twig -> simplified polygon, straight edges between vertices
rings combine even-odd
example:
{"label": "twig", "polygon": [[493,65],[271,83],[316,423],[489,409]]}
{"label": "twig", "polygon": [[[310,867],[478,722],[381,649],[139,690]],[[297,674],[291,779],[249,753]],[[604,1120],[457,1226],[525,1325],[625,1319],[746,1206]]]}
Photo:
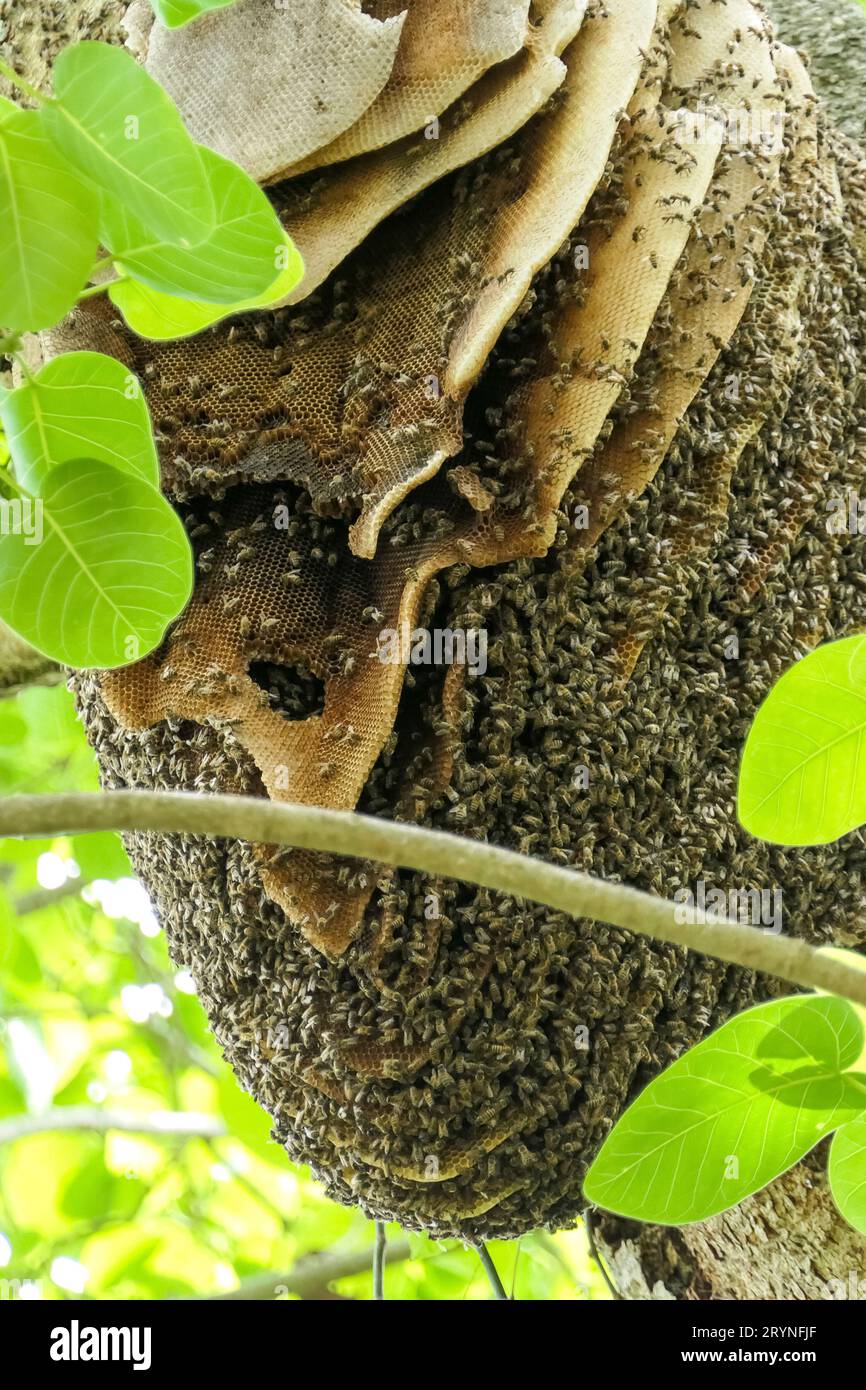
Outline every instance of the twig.
{"label": "twig", "polygon": [[476,1249],[494,1294],[494,1299],[498,1301],[511,1301],[506,1292],[492,1258],[483,1242],[479,1242],[474,1248]]}
{"label": "twig", "polygon": [[112,1130],[162,1137],[207,1138],[211,1139],[223,1137],[228,1132],[222,1121],[212,1116],[193,1112],[154,1111],[140,1114],[127,1111],[115,1111],[83,1106],[62,1106],[37,1114],[17,1115],[0,1121],[0,1146],[39,1133],[67,1130],[79,1130],[102,1134]]}
{"label": "twig", "polygon": [[387,1250],[387,1240],[385,1223],[379,1220],[375,1221],[375,1240],[373,1256],[373,1297],[375,1301],[381,1301],[385,1299],[384,1286],[384,1268]]}
{"label": "twig", "polygon": [[588,1207],[584,1213],[584,1222],[587,1233],[589,1251],[592,1258],[598,1267],[608,1290],[614,1300],[622,1300],[622,1295],[613,1282],[598,1249],[594,1231],[592,1210]]}
{"label": "twig", "polygon": [[106,292],[117,285],[127,283],[131,277],[122,275],[101,282],[95,285],[90,285],[79,293],[77,302],[82,302]]}
{"label": "twig", "polygon": [[65,678],[63,670],[47,657],[33,649],[0,621],[0,698],[12,696],[35,685],[55,685]]}
{"label": "twig", "polygon": [[512,1273],[512,1277],[510,1293],[510,1299],[514,1302],[517,1282],[517,1277],[518,1269],[523,1247],[523,1235],[518,1238],[515,1254],[515,1258]]}
{"label": "twig", "polygon": [[731,921],[684,923],[677,920],[681,908],[672,901],[473,840],[414,826],[310,806],[281,805],[256,798],[174,792],[116,791],[7,798],[0,807],[0,838],[116,830],[195,834],[337,853],[420,871],[436,877],[459,880],[580,917],[597,920],[779,978],[806,989],[821,989],[866,1006],[866,974],[796,938],[776,936]]}
{"label": "twig", "polygon": [[[327,1297],[330,1285],[337,1280],[370,1271],[373,1256],[370,1247],[361,1250],[346,1252],[329,1252],[305,1257],[291,1270],[283,1275],[270,1273],[247,1280],[237,1289],[224,1294],[205,1296],[217,1301],[264,1301],[285,1293],[309,1300]],[[386,1253],[386,1261],[389,1265],[402,1262],[410,1258],[410,1242],[402,1240],[389,1243]]]}
{"label": "twig", "polygon": [[12,902],[13,909],[17,917],[28,915],[53,906],[66,899],[79,895],[89,881],[79,878],[71,878],[53,889],[38,889],[20,896]]}

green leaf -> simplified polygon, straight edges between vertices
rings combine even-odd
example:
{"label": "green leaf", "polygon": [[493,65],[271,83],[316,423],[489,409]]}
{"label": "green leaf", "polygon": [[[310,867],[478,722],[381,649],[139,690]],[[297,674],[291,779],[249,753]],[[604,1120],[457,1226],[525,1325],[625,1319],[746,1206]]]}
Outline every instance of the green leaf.
{"label": "green leaf", "polygon": [[287,237],[285,247],[286,266],[269,290],[260,296],[231,305],[213,306],[168,295],[135,282],[118,283],[109,290],[110,301],[119,309],[130,329],[142,338],[160,340],[181,338],[193,335],[229,316],[268,307],[287,296],[303,276],[303,264],[300,254]]}
{"label": "green leaf", "polygon": [[17,110],[0,121],[0,262],[3,268],[0,283],[0,326],[15,332],[39,330],[53,326],[70,310],[87,280],[97,252],[97,203],[92,191],[83,184],[46,136],[37,113]]}
{"label": "green leaf", "polygon": [[11,701],[5,699],[0,706],[0,747],[10,747],[14,745],[19,745],[26,739],[28,732],[28,726],[26,720]]}
{"label": "green leaf", "polygon": [[106,1171],[102,1150],[84,1162],[78,1171],[70,1176],[60,1197],[59,1205],[62,1213],[73,1221],[100,1224],[108,1211],[113,1222],[127,1219],[135,1214],[148,1190],[148,1185],[140,1180],[120,1178]]}
{"label": "green leaf", "polygon": [[148,409],[137,377],[118,360],[94,352],[75,352],[56,357],[19,388],[0,399],[0,413],[12,455],[16,479],[25,490],[38,495],[50,470],[72,459],[87,457],[133,473],[155,486],[159,484],[159,469]]}
{"label": "green leaf", "polygon": [[105,193],[121,201],[158,239],[185,246],[197,245],[211,235],[215,224],[214,202],[197,146],[186,131],[180,116],[164,89],[123,48],[89,41],[70,46],[61,53],[54,67],[55,100],[45,105],[39,113],[51,137],[75,167]]}
{"label": "green leaf", "polygon": [[79,867],[82,879],[89,881],[96,879],[115,879],[133,876],[132,868],[120,837],[116,832],[101,832],[72,837],[72,855]]}
{"label": "green leaf", "polygon": [[282,270],[281,261],[285,254],[286,234],[266,195],[250,177],[236,165],[204,147],[198,148],[215,200],[217,224],[213,234],[192,252],[155,241],[144,225],[113,199],[103,199],[100,239],[114,257],[119,272],[133,277],[151,288],[170,295],[217,304],[233,304],[265,293]]}
{"label": "green leaf", "polygon": [[[853,950],[836,947],[819,947],[819,954],[833,958],[851,969],[866,973],[866,957]],[[866,1037],[866,1006],[849,1000],[850,1007],[855,1010],[864,1028],[864,1037]],[[866,1044],[864,1044],[864,1051],[853,1069],[866,1072]],[[822,994],[827,991],[817,991]]]}
{"label": "green leaf", "polygon": [[865,1034],[857,1013],[846,1001],[830,995],[776,1000],[740,1014],[689,1051],[651,1084],[620,1118],[589,1171],[583,1188],[588,1199],[604,1208],[643,1221],[676,1225],[703,1220],[737,1204],[792,1166],[827,1134],[866,1111],[866,1076],[847,1071],[860,1059]]}
{"label": "green leaf", "polygon": [[205,13],[227,7],[235,2],[235,0],[152,0],[153,9],[158,19],[169,29],[178,28]]}
{"label": "green leaf", "polygon": [[795,665],[782,676],[759,709],[745,747],[739,776],[738,813],[744,828],[757,837],[776,843],[799,846],[830,843],[864,823],[866,814],[866,636],[855,636],[822,646]]}
{"label": "green leaf", "polygon": [[42,521],[43,538],[34,544],[32,534],[0,535],[0,614],[25,640],[57,661],[76,668],[114,668],[142,658],[160,643],[167,627],[189,600],[193,577],[190,545],[180,520],[157,489],[133,475],[94,460],[76,460],[59,465],[46,478],[42,497],[34,505]]}
{"label": "green leaf", "polygon": [[866,1236],[866,1115],[842,1126],[834,1136],[831,1146],[828,1164],[828,1177],[832,1195],[839,1210],[852,1227]]}
{"label": "green leaf", "polygon": [[272,1122],[267,1114],[240,1086],[235,1076],[226,1070],[219,1079],[219,1093],[220,1111],[232,1136],[241,1141],[266,1161],[278,1165],[284,1157],[282,1149],[270,1138]]}

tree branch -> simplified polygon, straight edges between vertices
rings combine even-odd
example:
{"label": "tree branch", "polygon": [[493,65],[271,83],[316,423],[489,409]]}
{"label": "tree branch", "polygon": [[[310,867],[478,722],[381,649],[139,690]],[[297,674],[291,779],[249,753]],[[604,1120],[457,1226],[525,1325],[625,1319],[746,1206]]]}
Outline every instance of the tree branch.
{"label": "tree branch", "polygon": [[142,1114],[82,1106],[55,1107],[41,1114],[17,1115],[0,1121],[0,1146],[25,1137],[48,1132],[75,1130],[103,1133],[111,1130],[160,1137],[174,1137],[214,1139],[224,1137],[228,1132],[222,1121],[209,1115],[191,1112],[154,1111]]}
{"label": "tree branch", "polygon": [[[246,1301],[275,1299],[279,1293],[285,1292],[309,1300],[327,1298],[330,1285],[336,1280],[372,1270],[373,1254],[371,1247],[357,1251],[321,1253],[305,1257],[291,1270],[283,1275],[271,1273],[246,1280],[238,1289],[223,1294],[203,1296],[213,1301]],[[408,1240],[389,1242],[386,1253],[386,1265],[402,1262],[410,1257],[410,1248]]]}
{"label": "tree branch", "polygon": [[681,907],[657,896],[475,841],[415,826],[311,806],[282,805],[251,797],[136,791],[9,797],[0,807],[0,838],[116,830],[195,834],[337,853],[415,870],[437,877],[459,880],[581,917],[597,920],[783,979],[802,988],[826,990],[866,1006],[866,974],[818,951],[801,940],[776,936],[731,921],[682,923],[677,920]]}
{"label": "tree branch", "polygon": [[11,696],[32,685],[55,685],[64,679],[63,669],[47,657],[30,647],[4,624],[0,621],[0,698]]}
{"label": "tree branch", "polygon": [[21,917],[55,906],[59,902],[80,895],[83,889],[88,885],[88,881],[80,878],[70,878],[56,888],[48,889],[36,889],[13,900],[12,906],[16,916]]}

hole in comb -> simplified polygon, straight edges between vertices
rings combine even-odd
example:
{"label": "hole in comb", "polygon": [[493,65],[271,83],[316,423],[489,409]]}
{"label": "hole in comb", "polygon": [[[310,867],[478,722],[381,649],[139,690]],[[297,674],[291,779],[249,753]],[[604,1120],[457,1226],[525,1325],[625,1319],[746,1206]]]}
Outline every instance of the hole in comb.
{"label": "hole in comb", "polygon": [[272,708],[288,721],[303,720],[323,713],[325,701],[325,686],[323,681],[316,676],[301,661],[292,667],[264,661],[250,663],[249,674],[254,683],[267,694]]}

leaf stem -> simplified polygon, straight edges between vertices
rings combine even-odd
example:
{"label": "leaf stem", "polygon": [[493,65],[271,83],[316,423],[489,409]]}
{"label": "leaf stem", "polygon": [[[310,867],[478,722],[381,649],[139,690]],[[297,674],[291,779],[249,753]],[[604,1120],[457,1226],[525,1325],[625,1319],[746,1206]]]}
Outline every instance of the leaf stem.
{"label": "leaf stem", "polygon": [[20,350],[15,349],[12,354],[14,360],[20,369],[24,377],[28,384],[32,384],[34,378],[25,357]]}
{"label": "leaf stem", "polygon": [[29,83],[23,78],[6,62],[0,59],[0,75],[5,76],[10,83],[41,104],[47,103],[51,99]]}
{"label": "leaf stem", "polygon": [[115,277],[96,285],[90,285],[79,294],[77,301],[79,303],[83,301],[96,296],[109,290],[113,287],[119,284],[125,283],[131,278],[125,275]]}
{"label": "leaf stem", "polygon": [[9,467],[4,470],[3,479],[20,499],[26,500],[35,501],[34,495],[20,485],[15,476],[14,471],[14,460],[10,458],[9,463]]}
{"label": "leaf stem", "polygon": [[866,1006],[866,974],[796,938],[777,936],[732,921],[681,923],[680,905],[648,893],[477,841],[421,827],[312,806],[279,804],[252,797],[152,791],[115,791],[8,797],[0,805],[0,837],[21,837],[109,830],[194,834],[343,854],[479,886],[578,917],[599,921],[779,978],[806,990],[822,990]]}

